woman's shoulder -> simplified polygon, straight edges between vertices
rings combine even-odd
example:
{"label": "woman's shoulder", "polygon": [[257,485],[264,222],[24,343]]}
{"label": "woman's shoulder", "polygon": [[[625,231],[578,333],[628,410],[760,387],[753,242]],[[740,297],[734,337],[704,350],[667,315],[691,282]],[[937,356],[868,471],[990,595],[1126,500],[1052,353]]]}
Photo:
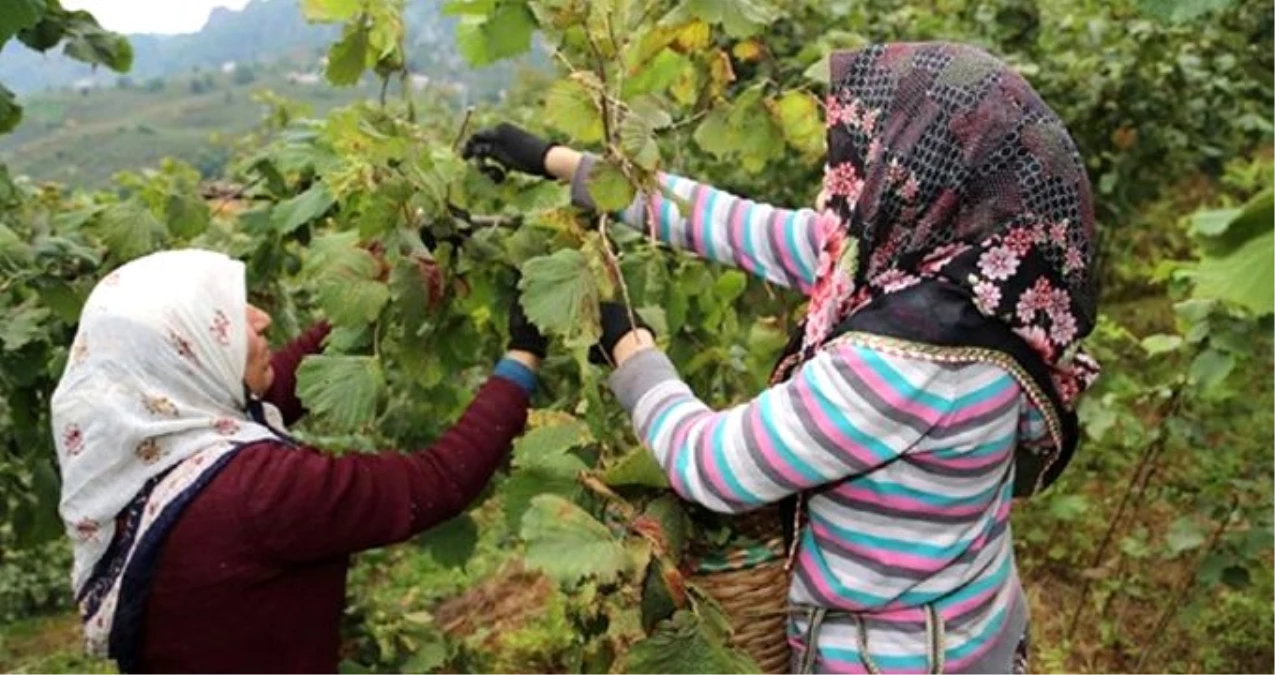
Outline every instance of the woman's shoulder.
{"label": "woman's shoulder", "polygon": [[853,334],[834,339],[825,346],[817,357],[828,361],[860,363],[880,371],[890,370],[897,374],[922,376],[932,380],[948,380],[964,385],[976,384],[986,380],[1015,379],[1010,364],[992,356],[973,350],[962,351],[869,336]]}

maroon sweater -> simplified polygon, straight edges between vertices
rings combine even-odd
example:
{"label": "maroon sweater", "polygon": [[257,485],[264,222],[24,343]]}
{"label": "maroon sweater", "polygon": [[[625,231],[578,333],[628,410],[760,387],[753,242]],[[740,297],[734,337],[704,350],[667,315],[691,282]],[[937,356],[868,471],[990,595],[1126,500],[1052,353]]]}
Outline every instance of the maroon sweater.
{"label": "maroon sweater", "polygon": [[[412,453],[353,454],[337,457],[263,441],[242,449],[187,507],[162,546],[147,602],[141,649],[143,672],[335,672],[338,664],[339,626],[344,604],[347,566],[352,553],[401,541],[461,513],[482,490],[526,421],[528,396],[517,384],[494,376],[481,387],[461,419],[428,450]],[[304,413],[295,394],[295,370],[303,355],[317,350],[327,328],[319,325],[274,356],[275,383],[266,399],[279,406],[288,423]]]}

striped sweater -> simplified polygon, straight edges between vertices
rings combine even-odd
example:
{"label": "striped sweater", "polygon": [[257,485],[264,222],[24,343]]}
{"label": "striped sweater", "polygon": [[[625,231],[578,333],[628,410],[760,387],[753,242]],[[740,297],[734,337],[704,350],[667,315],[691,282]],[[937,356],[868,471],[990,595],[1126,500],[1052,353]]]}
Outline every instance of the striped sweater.
{"label": "striped sweater", "polygon": [[[881,351],[843,338],[828,345],[786,381],[729,410],[713,411],[692,393],[663,353],[651,348],[631,357],[612,376],[611,385],[641,440],[651,449],[681,497],[722,513],[741,512],[808,490],[808,524],[802,531],[790,602],[862,613],[867,631],[867,654],[883,672],[924,672],[927,668],[925,605],[931,605],[942,620],[945,667],[948,672],[1010,672],[1014,650],[1026,627],[1026,610],[1015,568],[1009,524],[1015,446],[1045,437],[1044,422],[1010,373],[994,365],[938,363]],[[664,195],[641,196],[617,218],[634,227],[644,226],[651,212],[659,239],[719,262],[736,265],[770,281],[808,293],[813,284],[819,247],[812,209],[785,210],[749,201],[677,176],[662,175],[663,186],[692,206],[688,218]],[[866,673],[857,624],[851,618],[830,616],[818,635],[818,671]],[[572,183],[575,202],[588,207],[587,160]],[[797,614],[788,627],[795,654],[803,653],[804,619]]]}

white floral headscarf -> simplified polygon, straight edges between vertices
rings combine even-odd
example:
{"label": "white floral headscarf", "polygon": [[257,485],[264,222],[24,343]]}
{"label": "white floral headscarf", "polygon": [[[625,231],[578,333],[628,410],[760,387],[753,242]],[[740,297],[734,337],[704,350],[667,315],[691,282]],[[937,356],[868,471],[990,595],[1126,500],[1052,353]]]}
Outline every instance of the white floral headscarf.
{"label": "white floral headscarf", "polygon": [[[62,479],[60,512],[75,550],[72,581],[85,623],[90,651],[103,654],[112,641],[117,605],[128,603],[130,590],[120,586],[140,547],[159,541],[182,509],[239,446],[255,441],[278,437],[269,425],[255,422],[247,412],[248,399],[243,382],[248,347],[244,264],[217,253],[199,250],[158,252],[131,262],[111,273],[94,288],[85,305],[67,365],[51,401],[53,429]],[[271,425],[280,428],[277,411],[267,406]]]}

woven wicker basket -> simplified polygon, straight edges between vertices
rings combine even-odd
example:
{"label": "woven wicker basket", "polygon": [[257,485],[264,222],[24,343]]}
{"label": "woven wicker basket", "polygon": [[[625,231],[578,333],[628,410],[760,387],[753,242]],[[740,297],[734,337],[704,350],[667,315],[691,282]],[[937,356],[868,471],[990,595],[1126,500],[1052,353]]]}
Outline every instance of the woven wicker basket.
{"label": "woven wicker basket", "polygon": [[766,674],[790,673],[790,648],[787,642],[786,613],[789,582],[781,527],[777,512],[766,510],[741,518],[741,523],[762,545],[747,551],[742,550],[725,552],[726,565],[710,571],[700,568],[690,572],[689,580],[714,598],[726,613],[732,629],[731,646],[749,655]]}

